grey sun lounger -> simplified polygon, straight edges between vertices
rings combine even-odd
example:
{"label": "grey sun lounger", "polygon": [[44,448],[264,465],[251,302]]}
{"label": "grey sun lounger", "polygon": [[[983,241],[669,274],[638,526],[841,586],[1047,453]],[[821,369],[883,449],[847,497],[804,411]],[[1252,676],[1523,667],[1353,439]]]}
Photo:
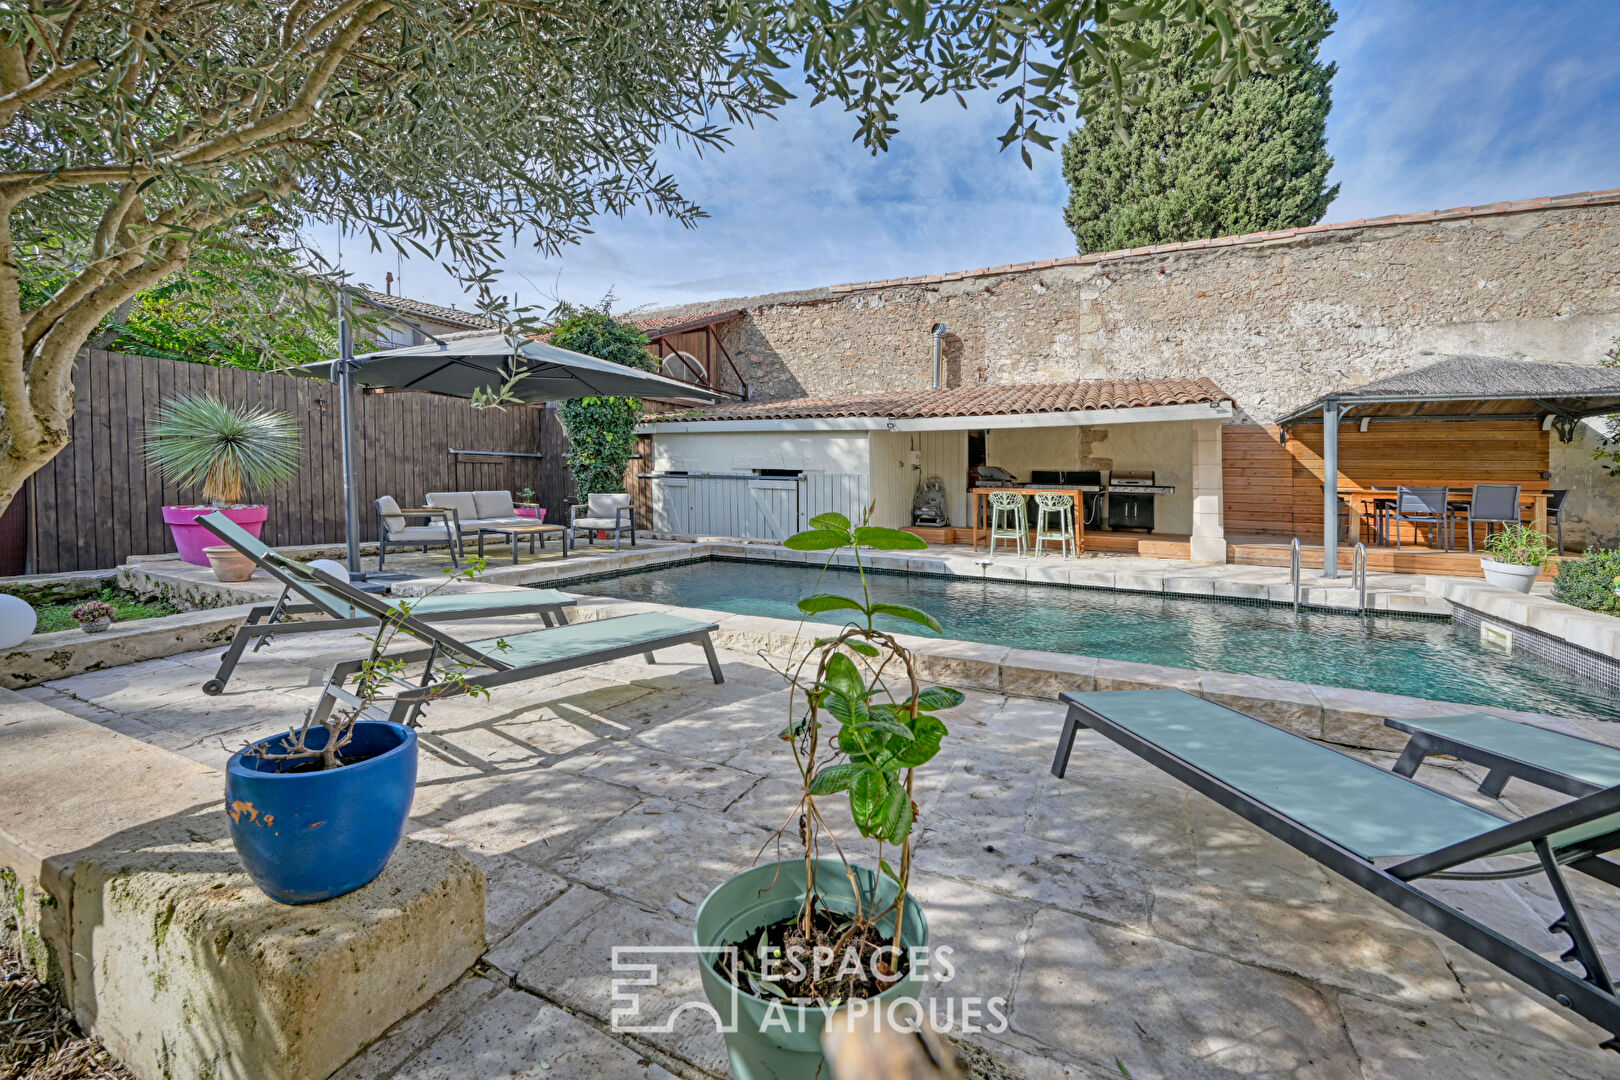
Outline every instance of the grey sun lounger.
{"label": "grey sun lounger", "polygon": [[[1620,786],[1612,786],[1515,822],[1417,782],[1178,689],[1060,694],[1068,710],[1051,771],[1062,778],[1079,728],[1089,728],[1117,744],[1609,1032],[1604,1048],[1620,1051],[1620,998],[1564,875],[1569,869],[1620,887],[1620,864],[1601,856],[1620,845]],[[1573,943],[1559,963],[1447,904],[1424,886],[1426,879],[1493,880],[1543,874],[1564,913],[1548,927],[1550,935],[1566,934]],[[1458,869],[1483,859],[1529,854],[1536,861],[1522,866]],[[1577,960],[1584,974],[1564,965]]]}
{"label": "grey sun lounger", "polygon": [[[462,640],[425,621],[306,564],[273,553],[267,558],[293,577],[325,589],[377,619],[426,644],[427,648],[386,654],[405,665],[423,664],[419,682],[392,675],[401,692],[385,701],[388,719],[416,726],[421,709],[430,701],[467,693],[475,687],[486,690],[638,654],[652,664],[656,651],[685,643],[702,647],[714,683],[725,682],[711,637],[718,625],[661,613],[646,613],[565,624],[547,629],[478,640]],[[358,706],[361,702],[345,685],[362,669],[364,659],[352,659],[335,664],[314,714],[318,722],[340,705]],[[466,663],[481,673],[464,677],[457,690],[434,684],[436,663]]]}
{"label": "grey sun lounger", "polygon": [[[254,606],[234,635],[213,678],[202,684],[203,693],[212,696],[221,694],[251,641],[255,653],[275,636],[380,626],[378,616],[355,607],[312,581],[301,579],[267,558],[275,551],[224,515],[214,512],[198,517],[196,522],[251,559],[284,588],[275,604]],[[556,590],[540,589],[519,592],[463,593],[411,598],[372,597],[380,604],[395,610],[404,602],[410,602],[413,616],[424,622],[459,621],[538,613],[546,626],[567,623],[565,609],[575,603],[573,598]],[[299,615],[299,621],[287,622],[287,616]]]}
{"label": "grey sun lounger", "polygon": [[1620,784],[1620,749],[1599,742],[1489,714],[1478,713],[1444,717],[1410,718],[1386,718],[1385,725],[1412,735],[1392,771],[1411,778],[1428,755],[1444,753],[1490,770],[1478,790],[1492,797],[1500,795],[1508,779],[1516,778],[1578,798]]}

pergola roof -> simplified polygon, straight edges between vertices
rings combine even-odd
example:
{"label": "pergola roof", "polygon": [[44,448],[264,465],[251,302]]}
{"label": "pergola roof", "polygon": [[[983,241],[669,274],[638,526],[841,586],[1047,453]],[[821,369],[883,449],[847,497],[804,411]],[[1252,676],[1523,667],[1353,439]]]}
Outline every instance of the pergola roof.
{"label": "pergola roof", "polygon": [[1278,422],[1284,428],[1320,416],[1325,402],[1337,398],[1344,418],[1377,416],[1443,420],[1552,417],[1570,427],[1580,418],[1620,411],[1620,370],[1603,367],[1462,355],[1453,355],[1362,385],[1335,390],[1283,416]]}

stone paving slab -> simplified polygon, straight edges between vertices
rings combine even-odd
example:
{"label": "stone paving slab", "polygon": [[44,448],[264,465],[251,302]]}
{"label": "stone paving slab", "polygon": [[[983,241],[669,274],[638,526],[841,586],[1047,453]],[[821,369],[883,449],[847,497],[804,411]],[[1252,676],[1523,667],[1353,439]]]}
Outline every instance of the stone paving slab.
{"label": "stone paving slab", "polygon": [[[1591,1029],[1390,908],[1326,874],[1301,855],[1090,732],[1080,732],[1066,780],[1047,771],[1064,709],[1054,701],[1004,695],[1000,686],[1021,660],[1002,648],[997,684],[968,691],[942,755],[920,778],[916,886],[938,943],[954,947],[959,989],[1010,998],[1011,1029],[972,1038],[1032,1080],[1113,1076],[1373,1078],[1603,1076],[1615,1071]],[[789,751],[777,736],[787,718],[788,696],[776,674],[750,650],[720,649],[727,683],[714,686],[697,651],[673,652],[653,669],[635,658],[499,690],[493,698],[438,702],[426,712],[414,834],[461,851],[488,876],[488,979],[463,980],[382,1038],[341,1074],[346,1080],[443,1077],[708,1076],[724,1071],[720,1040],[688,1012],[670,1033],[635,1038],[612,1032],[612,946],[689,944],[693,908],[722,877],[748,864],[797,809]],[[122,683],[97,672],[39,689],[158,741],[182,732],[197,742],[242,730],[240,712],[172,685],[208,667],[199,653],[122,669]],[[344,640],[311,634],[291,663],[243,669],[242,700],[259,703],[261,734],[298,717],[305,672],[346,649]],[[1464,907],[1558,951],[1562,941],[1545,934],[1549,897],[1533,883],[1468,884]],[[645,1008],[668,1011],[697,996],[695,967],[675,962]],[[1620,934],[1620,909],[1611,890],[1578,882],[1602,937]],[[1477,773],[1429,765],[1424,782],[1477,801]],[[1372,712],[1312,695],[1325,719],[1362,723]],[[740,625],[762,649],[787,651],[770,619]],[[981,655],[942,653],[938,662],[970,675]],[[1511,787],[1507,812],[1539,808],[1536,795]],[[1235,691],[1210,675],[1204,693]],[[1277,708],[1311,711],[1297,696]],[[1388,753],[1357,752],[1387,768]],[[1451,1055],[1440,1067],[1417,1052]],[[846,838],[852,830],[821,800]]]}

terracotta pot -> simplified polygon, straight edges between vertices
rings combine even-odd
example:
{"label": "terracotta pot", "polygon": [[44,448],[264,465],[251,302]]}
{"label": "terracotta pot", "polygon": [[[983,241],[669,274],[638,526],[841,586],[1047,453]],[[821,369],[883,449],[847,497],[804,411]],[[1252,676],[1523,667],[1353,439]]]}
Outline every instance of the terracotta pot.
{"label": "terracotta pot", "polygon": [[212,568],[217,579],[222,582],[236,582],[245,581],[252,577],[257,568],[254,561],[228,545],[217,545],[203,548],[203,552]]}

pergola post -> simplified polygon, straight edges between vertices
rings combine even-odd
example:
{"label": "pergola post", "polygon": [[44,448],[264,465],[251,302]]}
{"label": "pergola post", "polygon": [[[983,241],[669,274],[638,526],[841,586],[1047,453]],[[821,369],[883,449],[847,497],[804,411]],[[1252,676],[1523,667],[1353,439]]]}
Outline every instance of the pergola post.
{"label": "pergola post", "polygon": [[1323,550],[1324,554],[1323,577],[1329,579],[1338,578],[1337,532],[1338,514],[1337,476],[1338,472],[1338,441],[1340,414],[1340,400],[1330,395],[1323,403],[1323,453],[1324,529]]}

